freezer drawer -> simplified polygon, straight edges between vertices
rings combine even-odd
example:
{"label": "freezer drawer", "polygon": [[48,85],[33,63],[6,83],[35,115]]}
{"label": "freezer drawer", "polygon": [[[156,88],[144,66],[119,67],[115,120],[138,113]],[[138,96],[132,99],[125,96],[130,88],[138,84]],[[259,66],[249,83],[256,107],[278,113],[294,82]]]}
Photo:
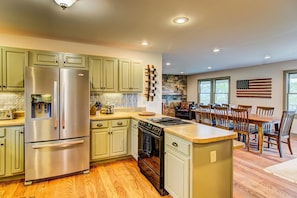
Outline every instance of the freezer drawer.
{"label": "freezer drawer", "polygon": [[33,180],[48,178],[68,174],[82,171],[89,170],[89,165],[90,161],[89,156],[89,137],[82,137],[84,138],[79,138],[46,142],[36,143],[25,143],[25,183]]}

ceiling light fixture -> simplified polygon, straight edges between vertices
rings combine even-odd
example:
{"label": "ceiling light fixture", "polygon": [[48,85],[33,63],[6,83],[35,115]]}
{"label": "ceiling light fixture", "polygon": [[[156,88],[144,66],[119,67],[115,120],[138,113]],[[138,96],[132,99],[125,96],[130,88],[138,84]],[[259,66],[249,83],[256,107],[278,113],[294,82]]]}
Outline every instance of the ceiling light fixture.
{"label": "ceiling light fixture", "polygon": [[219,48],[215,48],[211,51],[213,51],[213,53],[217,53],[221,51],[220,50]]}
{"label": "ceiling light fixture", "polygon": [[267,55],[263,57],[265,58],[263,59],[267,59],[266,60],[271,58],[271,56]]}
{"label": "ceiling light fixture", "polygon": [[53,0],[64,10],[69,7],[70,7],[78,0]]}
{"label": "ceiling light fixture", "polygon": [[147,41],[142,41],[141,44],[143,46],[149,46],[151,44]]}
{"label": "ceiling light fixture", "polygon": [[211,70],[213,68],[210,66],[208,66],[208,70]]}
{"label": "ceiling light fixture", "polygon": [[179,24],[184,24],[188,22],[189,20],[189,18],[185,17],[177,17],[179,18],[175,18],[173,21],[174,23]]}
{"label": "ceiling light fixture", "polygon": [[170,66],[172,64],[169,62],[164,63],[167,65],[165,66]]}

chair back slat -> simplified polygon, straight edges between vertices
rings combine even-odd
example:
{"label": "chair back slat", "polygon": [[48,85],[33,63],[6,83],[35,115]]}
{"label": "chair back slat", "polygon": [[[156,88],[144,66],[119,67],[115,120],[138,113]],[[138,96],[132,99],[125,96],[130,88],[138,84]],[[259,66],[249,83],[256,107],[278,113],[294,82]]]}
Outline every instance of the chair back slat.
{"label": "chair back slat", "polygon": [[228,117],[228,107],[214,107],[215,118],[215,122],[217,127],[226,129],[230,129],[232,126]]}
{"label": "chair back slat", "polygon": [[250,115],[252,108],[252,106],[250,105],[238,105],[238,107],[236,108],[241,109],[246,109]]}
{"label": "chair back slat", "polygon": [[213,125],[211,113],[211,106],[209,105],[200,105],[199,110],[199,122],[203,124],[211,125],[211,126]]}
{"label": "chair back slat", "polygon": [[281,120],[279,132],[279,136],[289,136],[291,131],[292,124],[294,119],[295,113],[295,111],[283,111],[282,117]]}
{"label": "chair back slat", "polygon": [[272,116],[273,116],[274,111],[274,107],[267,107],[261,106],[257,106],[256,113],[257,115]]}
{"label": "chair back slat", "polygon": [[248,114],[249,114],[247,109],[235,108],[231,108],[231,112],[233,121],[233,130],[236,132],[248,132],[249,130],[249,125]]}

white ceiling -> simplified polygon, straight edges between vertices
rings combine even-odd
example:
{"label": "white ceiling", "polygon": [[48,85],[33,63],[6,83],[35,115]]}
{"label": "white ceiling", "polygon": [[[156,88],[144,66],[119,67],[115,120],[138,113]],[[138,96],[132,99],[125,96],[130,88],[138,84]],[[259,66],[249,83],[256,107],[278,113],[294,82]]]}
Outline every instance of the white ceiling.
{"label": "white ceiling", "polygon": [[[183,72],[187,74],[200,73],[269,63],[287,60],[297,59],[297,0],[170,0],[80,0],[64,11],[55,4],[54,0],[0,0],[0,32],[14,34],[94,44],[140,51],[163,53],[163,74],[179,74]],[[177,25],[171,21],[178,16],[186,16],[190,18],[189,24]],[[144,39],[150,42],[151,46],[143,47],[138,43]],[[211,50],[216,47],[222,51],[214,55]],[[264,55],[270,55],[272,59],[264,60]],[[171,62],[172,66],[165,66],[166,61]],[[212,69],[208,70],[209,65]]]}

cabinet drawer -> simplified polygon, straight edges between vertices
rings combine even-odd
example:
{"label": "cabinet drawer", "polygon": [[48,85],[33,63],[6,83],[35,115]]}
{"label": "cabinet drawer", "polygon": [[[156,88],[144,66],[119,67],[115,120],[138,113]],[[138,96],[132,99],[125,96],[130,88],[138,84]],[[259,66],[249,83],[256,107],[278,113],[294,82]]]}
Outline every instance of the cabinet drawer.
{"label": "cabinet drawer", "polygon": [[111,121],[112,127],[118,127],[127,126],[128,124],[128,120],[126,119],[120,119],[118,120],[113,120]]}
{"label": "cabinet drawer", "polygon": [[108,128],[109,126],[108,121],[92,121],[91,124],[91,128]]}
{"label": "cabinet drawer", "polygon": [[175,136],[169,135],[170,134],[165,134],[165,142],[166,146],[168,146],[175,149],[176,150],[188,156],[190,155],[190,145],[191,143],[184,140]]}

